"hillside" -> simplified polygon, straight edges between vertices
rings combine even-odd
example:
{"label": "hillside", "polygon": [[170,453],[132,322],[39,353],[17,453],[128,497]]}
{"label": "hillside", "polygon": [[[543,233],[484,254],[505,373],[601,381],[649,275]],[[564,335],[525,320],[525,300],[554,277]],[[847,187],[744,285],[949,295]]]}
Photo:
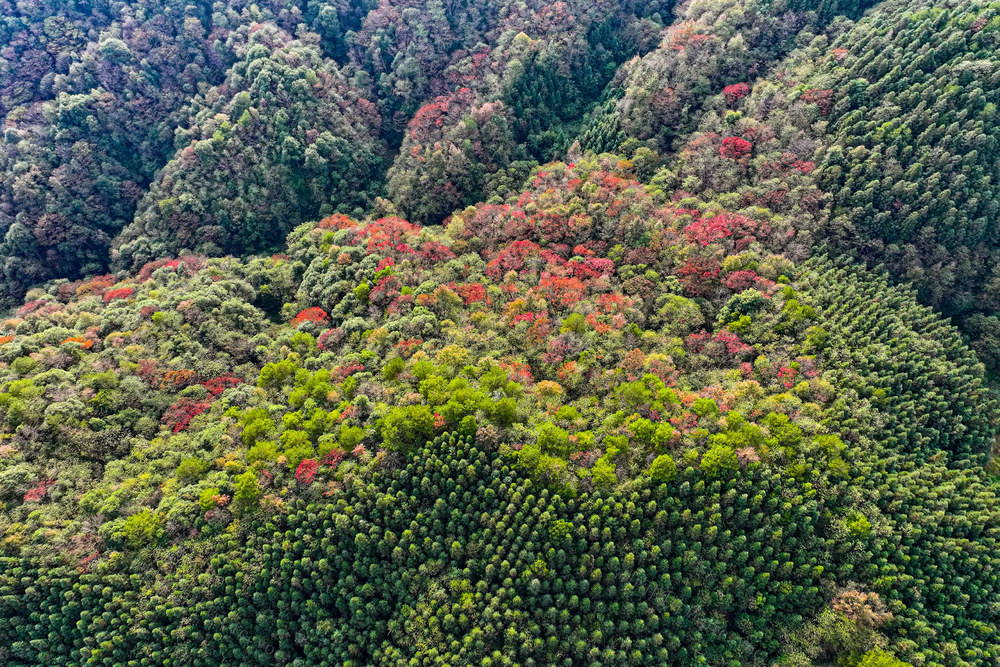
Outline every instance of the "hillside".
{"label": "hillside", "polygon": [[666,665],[980,666],[1000,661],[1000,482],[993,456],[998,427],[993,257],[997,250],[992,182],[995,6],[976,2],[555,2],[222,2],[210,11],[166,0],[0,5],[0,108],[6,119],[0,174],[4,312],[0,338],[0,663],[15,665]]}

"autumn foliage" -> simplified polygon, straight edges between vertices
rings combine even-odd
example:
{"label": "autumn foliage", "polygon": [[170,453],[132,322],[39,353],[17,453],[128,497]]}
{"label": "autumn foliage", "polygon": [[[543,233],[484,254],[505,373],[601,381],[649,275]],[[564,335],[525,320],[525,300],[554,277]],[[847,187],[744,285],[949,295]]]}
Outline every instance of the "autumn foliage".
{"label": "autumn foliage", "polygon": [[753,149],[752,143],[741,137],[726,137],[719,148],[719,152],[722,157],[733,160],[737,160],[749,156]]}
{"label": "autumn foliage", "polygon": [[125,299],[132,296],[134,293],[134,287],[122,287],[104,292],[103,299],[105,303],[121,299]]}
{"label": "autumn foliage", "polygon": [[298,482],[303,485],[308,485],[312,483],[319,468],[319,463],[314,459],[305,459],[298,464],[295,473],[295,477]]}
{"label": "autumn foliage", "polygon": [[319,324],[327,321],[328,317],[326,312],[320,308],[316,307],[311,307],[301,311],[292,319],[291,323],[294,328],[306,322],[316,323]]}
{"label": "autumn foliage", "polygon": [[166,411],[162,419],[163,423],[173,432],[176,433],[187,429],[192,419],[208,410],[211,406],[210,403],[188,398],[180,399]]}
{"label": "autumn foliage", "polygon": [[71,343],[75,343],[79,345],[82,349],[90,349],[93,345],[93,341],[82,337],[77,336],[75,337],[70,337],[64,340],[63,340],[61,344]]}
{"label": "autumn foliage", "polygon": [[750,88],[749,84],[745,82],[739,83],[726,86],[723,90],[723,95],[729,105],[733,105],[750,93]]}

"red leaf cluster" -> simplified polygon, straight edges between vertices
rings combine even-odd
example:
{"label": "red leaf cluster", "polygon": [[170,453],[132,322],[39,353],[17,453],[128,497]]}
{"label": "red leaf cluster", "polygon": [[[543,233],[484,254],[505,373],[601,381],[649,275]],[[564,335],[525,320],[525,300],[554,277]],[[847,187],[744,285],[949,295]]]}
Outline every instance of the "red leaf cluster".
{"label": "red leaf cluster", "polygon": [[796,369],[789,367],[783,367],[778,371],[778,376],[782,381],[784,388],[792,388],[796,377],[798,373]]}
{"label": "red leaf cluster", "polygon": [[692,296],[702,296],[717,279],[720,272],[720,266],[718,260],[712,257],[692,256],[682,267],[677,270],[677,275],[685,291]]}
{"label": "red leaf cluster", "polygon": [[189,398],[181,398],[167,410],[162,419],[162,422],[171,428],[172,432],[176,433],[185,430],[189,425],[192,419],[208,410],[211,407],[209,403]]}
{"label": "red leaf cluster", "polygon": [[214,398],[222,394],[226,389],[237,386],[243,382],[243,379],[230,375],[223,375],[204,381],[202,384],[206,389],[209,395]]}
{"label": "red leaf cluster", "polygon": [[402,284],[396,275],[382,275],[369,295],[369,301],[374,304],[380,306],[385,306],[391,302],[395,297],[399,295],[402,288]]}
{"label": "red leaf cluster", "polygon": [[748,83],[743,82],[726,86],[723,90],[723,95],[729,105],[733,105],[741,99],[747,96],[750,92],[750,87]]}
{"label": "red leaf cluster", "polygon": [[115,300],[131,297],[134,293],[134,287],[124,287],[117,289],[111,290],[105,293],[103,299],[105,304]]}
{"label": "red leaf cluster", "polygon": [[346,453],[338,449],[334,449],[324,456],[320,463],[331,468],[336,468],[345,457]]}
{"label": "red leaf cluster", "polygon": [[185,256],[175,259],[163,259],[150,262],[144,265],[140,270],[137,276],[138,282],[144,282],[150,279],[153,272],[161,268],[180,269],[183,262],[183,269],[190,275],[200,270],[206,266],[206,261],[204,257],[198,256]]}
{"label": "red leaf cluster", "polygon": [[47,302],[44,300],[34,300],[26,303],[16,311],[16,317],[24,317],[36,310]]}
{"label": "red leaf cluster", "polygon": [[98,294],[114,285],[117,281],[113,275],[109,275],[99,276],[85,282],[81,282],[75,291],[76,295],[81,297],[88,294]]}
{"label": "red leaf cluster", "polygon": [[168,371],[162,377],[159,385],[161,390],[168,391],[176,391],[196,383],[200,380],[197,372],[189,369],[181,369]]}
{"label": "red leaf cluster", "polygon": [[545,276],[540,280],[538,288],[547,299],[563,308],[569,307],[585,298],[586,294],[586,287],[582,281],[576,278],[556,276]]}
{"label": "red leaf cluster", "polygon": [[300,484],[307,485],[311,484],[314,480],[320,464],[314,459],[304,459],[298,466],[294,474],[296,479]]}
{"label": "red leaf cluster", "polygon": [[751,154],[753,146],[750,142],[741,137],[726,137],[722,142],[719,151],[721,156],[727,159],[738,160]]}
{"label": "red leaf cluster", "polygon": [[417,254],[429,262],[435,263],[454,259],[456,256],[449,247],[441,243],[434,241],[428,241],[421,244]]}
{"label": "red leaf cluster", "polygon": [[416,338],[409,338],[403,340],[396,344],[396,348],[397,350],[403,358],[409,358],[412,353],[423,344],[423,340]]}
{"label": "red leaf cluster", "polygon": [[318,229],[332,229],[339,230],[351,228],[357,225],[356,221],[341,213],[336,213],[320,221],[317,226]]}
{"label": "red leaf cluster", "polygon": [[364,371],[364,364],[349,364],[347,365],[334,367],[331,371],[331,378],[338,382],[343,380],[355,373]]}
{"label": "red leaf cluster", "polygon": [[24,494],[23,499],[24,502],[39,502],[47,496],[49,488],[55,484],[55,480],[50,479],[43,481],[38,485],[29,490]]}
{"label": "red leaf cluster", "polygon": [[819,108],[822,115],[827,115],[832,108],[834,100],[834,91],[829,89],[809,89],[802,93],[800,99],[809,104],[816,104]]}
{"label": "red leaf cluster", "polygon": [[328,317],[327,313],[322,309],[318,307],[311,307],[303,310],[296,315],[291,321],[292,326],[298,327],[300,325],[306,322],[322,323],[327,321]]}
{"label": "red leaf cluster", "polygon": [[319,350],[326,350],[331,348],[343,339],[343,331],[338,328],[333,328],[325,330],[318,338],[317,343]]}
{"label": "red leaf cluster", "polygon": [[725,285],[729,288],[738,291],[742,291],[750,288],[755,284],[758,278],[758,274],[751,270],[740,270],[729,273],[724,280]]}

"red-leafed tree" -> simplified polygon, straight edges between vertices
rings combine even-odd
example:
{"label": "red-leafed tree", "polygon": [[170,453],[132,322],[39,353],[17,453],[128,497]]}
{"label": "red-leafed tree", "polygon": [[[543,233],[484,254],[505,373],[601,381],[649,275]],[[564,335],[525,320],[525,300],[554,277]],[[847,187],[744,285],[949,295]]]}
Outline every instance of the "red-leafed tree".
{"label": "red-leafed tree", "polygon": [[677,275],[686,292],[693,296],[701,296],[707,293],[710,288],[716,284],[720,271],[719,261],[711,257],[694,256],[688,259],[684,265],[677,270]]}
{"label": "red-leafed tree", "polygon": [[291,321],[292,326],[297,327],[306,322],[323,323],[328,320],[328,315],[324,310],[318,307],[311,307],[303,310],[296,315]]}
{"label": "red-leafed tree", "polygon": [[295,477],[298,482],[303,485],[308,485],[312,483],[319,468],[319,463],[314,459],[304,459],[299,464],[295,472]]}
{"label": "red-leafed tree", "polygon": [[23,497],[23,502],[38,502],[44,499],[48,494],[49,488],[55,484],[55,480],[50,479],[43,481],[26,492]]}
{"label": "red-leafed tree", "polygon": [[192,419],[208,410],[211,407],[209,403],[189,398],[181,398],[167,410],[161,421],[175,433],[185,430],[189,425]]}
{"label": "red-leafed tree", "polygon": [[483,302],[486,300],[486,288],[480,283],[469,283],[471,284],[456,285],[452,288],[454,292],[464,299],[466,305]]}
{"label": "red-leafed tree", "polygon": [[801,94],[800,99],[808,104],[816,104],[822,115],[826,115],[831,111],[834,101],[834,91],[830,89],[808,89]]}
{"label": "red-leafed tree", "polygon": [[243,380],[237,377],[230,375],[223,375],[204,381],[202,384],[206,389],[210,396],[215,397],[219,396],[227,389],[241,384]]}
{"label": "red-leafed tree", "polygon": [[110,290],[104,294],[103,300],[106,303],[119,299],[124,299],[130,297],[134,294],[134,287],[124,287],[119,289]]}
{"label": "red-leafed tree", "polygon": [[742,137],[726,137],[722,142],[719,151],[721,156],[728,159],[737,160],[750,155],[753,149],[753,144]]}
{"label": "red-leafed tree", "polygon": [[750,93],[750,87],[748,83],[744,82],[739,83],[726,86],[723,90],[723,95],[729,105],[731,106],[735,104]]}

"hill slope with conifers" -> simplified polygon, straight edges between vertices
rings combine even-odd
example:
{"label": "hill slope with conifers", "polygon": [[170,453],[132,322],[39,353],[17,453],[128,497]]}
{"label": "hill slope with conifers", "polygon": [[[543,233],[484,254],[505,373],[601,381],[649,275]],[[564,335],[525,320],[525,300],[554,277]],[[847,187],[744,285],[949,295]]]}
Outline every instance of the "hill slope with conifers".
{"label": "hill slope with conifers", "polygon": [[[788,212],[801,219],[795,226],[816,231],[816,237],[873,266],[884,266],[897,282],[913,284],[921,301],[954,318],[993,372],[997,368],[996,263],[997,247],[994,151],[997,84],[995,48],[1000,20],[993,4],[976,2],[931,3],[894,1],[879,3],[853,26],[835,25],[834,35],[819,35],[765,75],[731,84],[705,104],[698,132],[683,137],[659,177],[665,187],[712,199],[723,193],[736,194],[746,202]],[[609,143],[643,151],[658,150],[664,139],[649,138],[649,129],[630,126]],[[739,164],[737,169],[717,170],[719,142],[731,142],[725,152]]]}
{"label": "hill slope with conifers", "polygon": [[1000,482],[993,456],[997,434],[992,182],[993,44],[999,9],[983,2],[555,2],[222,2],[210,10],[160,0],[91,5],[0,4],[0,109],[6,117],[0,172],[4,312],[0,320],[0,663],[14,665],[807,665],[940,667],[1000,662]]}

